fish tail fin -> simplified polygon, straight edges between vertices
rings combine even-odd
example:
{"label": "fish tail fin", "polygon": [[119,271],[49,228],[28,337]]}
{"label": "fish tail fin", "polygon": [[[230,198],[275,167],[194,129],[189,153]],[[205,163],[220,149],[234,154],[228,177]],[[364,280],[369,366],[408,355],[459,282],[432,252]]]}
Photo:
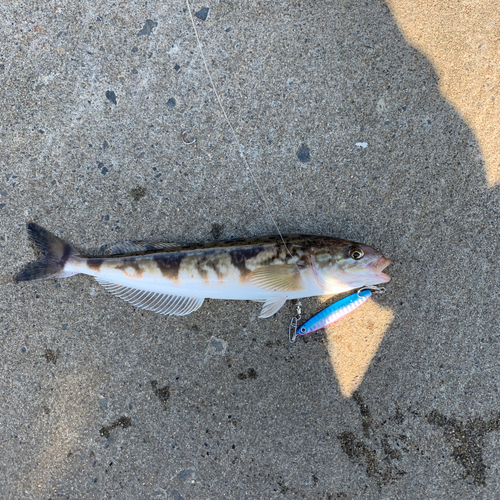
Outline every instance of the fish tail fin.
{"label": "fish tail fin", "polygon": [[[15,282],[47,279],[52,278],[65,277],[64,271],[64,267],[69,258],[79,254],[76,250],[68,244],[40,226],[34,223],[27,223],[27,229],[29,238],[42,255],[41,259],[37,261],[29,263],[20,270],[15,277]],[[72,273],[67,276],[74,274]]]}

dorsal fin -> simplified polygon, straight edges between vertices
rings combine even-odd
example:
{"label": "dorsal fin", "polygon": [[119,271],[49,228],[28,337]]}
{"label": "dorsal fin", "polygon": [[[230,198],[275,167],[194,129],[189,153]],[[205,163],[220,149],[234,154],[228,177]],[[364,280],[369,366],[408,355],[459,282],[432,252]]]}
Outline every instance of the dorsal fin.
{"label": "dorsal fin", "polygon": [[105,255],[114,255],[134,253],[138,253],[157,250],[168,249],[173,249],[181,246],[180,244],[176,243],[159,242],[137,241],[132,241],[128,240],[126,241],[120,242],[113,245],[106,250]]}

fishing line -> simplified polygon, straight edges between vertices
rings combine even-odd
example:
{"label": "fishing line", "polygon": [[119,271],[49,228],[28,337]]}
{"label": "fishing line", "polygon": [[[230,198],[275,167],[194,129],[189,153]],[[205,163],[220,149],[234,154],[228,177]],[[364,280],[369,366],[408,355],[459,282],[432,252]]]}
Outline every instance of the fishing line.
{"label": "fishing line", "polygon": [[245,164],[246,168],[255,184],[262,200],[265,206],[269,216],[277,230],[280,237],[288,254],[293,257],[286,244],[278,225],[273,216],[270,209],[263,192],[253,173],[251,168],[244,154],[242,145],[238,139],[238,137],[227,115],[211,75],[204,53],[200,38],[199,38],[194,19],[189,3],[189,0],[185,0],[195,35],[202,59],[204,65],[213,90],[217,99],[218,104],[227,123],[238,146],[240,156]]}

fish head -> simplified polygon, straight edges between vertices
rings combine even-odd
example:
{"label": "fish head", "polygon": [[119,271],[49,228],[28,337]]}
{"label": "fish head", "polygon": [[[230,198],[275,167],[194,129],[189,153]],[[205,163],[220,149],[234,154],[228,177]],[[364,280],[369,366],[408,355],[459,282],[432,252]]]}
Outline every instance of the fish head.
{"label": "fish head", "polygon": [[337,240],[330,245],[318,250],[313,253],[313,267],[320,285],[326,290],[334,293],[338,291],[347,290],[364,286],[388,283],[392,278],[383,272],[386,267],[390,265],[391,261],[374,248],[364,244],[342,240]]}

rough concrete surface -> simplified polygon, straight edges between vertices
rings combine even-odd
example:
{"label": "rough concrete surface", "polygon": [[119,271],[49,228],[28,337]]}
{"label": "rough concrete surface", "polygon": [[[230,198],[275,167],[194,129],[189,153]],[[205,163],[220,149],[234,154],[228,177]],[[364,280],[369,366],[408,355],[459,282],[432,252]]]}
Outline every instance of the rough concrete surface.
{"label": "rough concrete surface", "polygon": [[[249,302],[210,301],[191,316],[169,318],[138,309],[108,294],[88,276],[15,285],[11,277],[34,256],[24,224],[33,220],[89,254],[124,239],[199,242],[276,233],[217,107],[183,1],[114,2],[68,0],[64,2],[3,2],[0,55],[0,259],[0,346],[0,498],[333,499],[500,499],[500,451],[498,289],[499,186],[488,181],[479,143],[459,113],[440,94],[438,77],[425,57],[407,43],[387,5],[381,0],[192,2],[196,23],[213,77],[257,179],[283,232],[335,235],[373,245],[393,260],[387,292],[371,300],[391,317],[352,398],[344,396],[333,368],[342,361],[323,331],[290,345],[287,327],[294,310],[289,303],[272,319],[257,320],[260,305]],[[317,299],[303,300],[303,315],[309,317],[325,305]],[[374,312],[373,329],[381,331]]]}

